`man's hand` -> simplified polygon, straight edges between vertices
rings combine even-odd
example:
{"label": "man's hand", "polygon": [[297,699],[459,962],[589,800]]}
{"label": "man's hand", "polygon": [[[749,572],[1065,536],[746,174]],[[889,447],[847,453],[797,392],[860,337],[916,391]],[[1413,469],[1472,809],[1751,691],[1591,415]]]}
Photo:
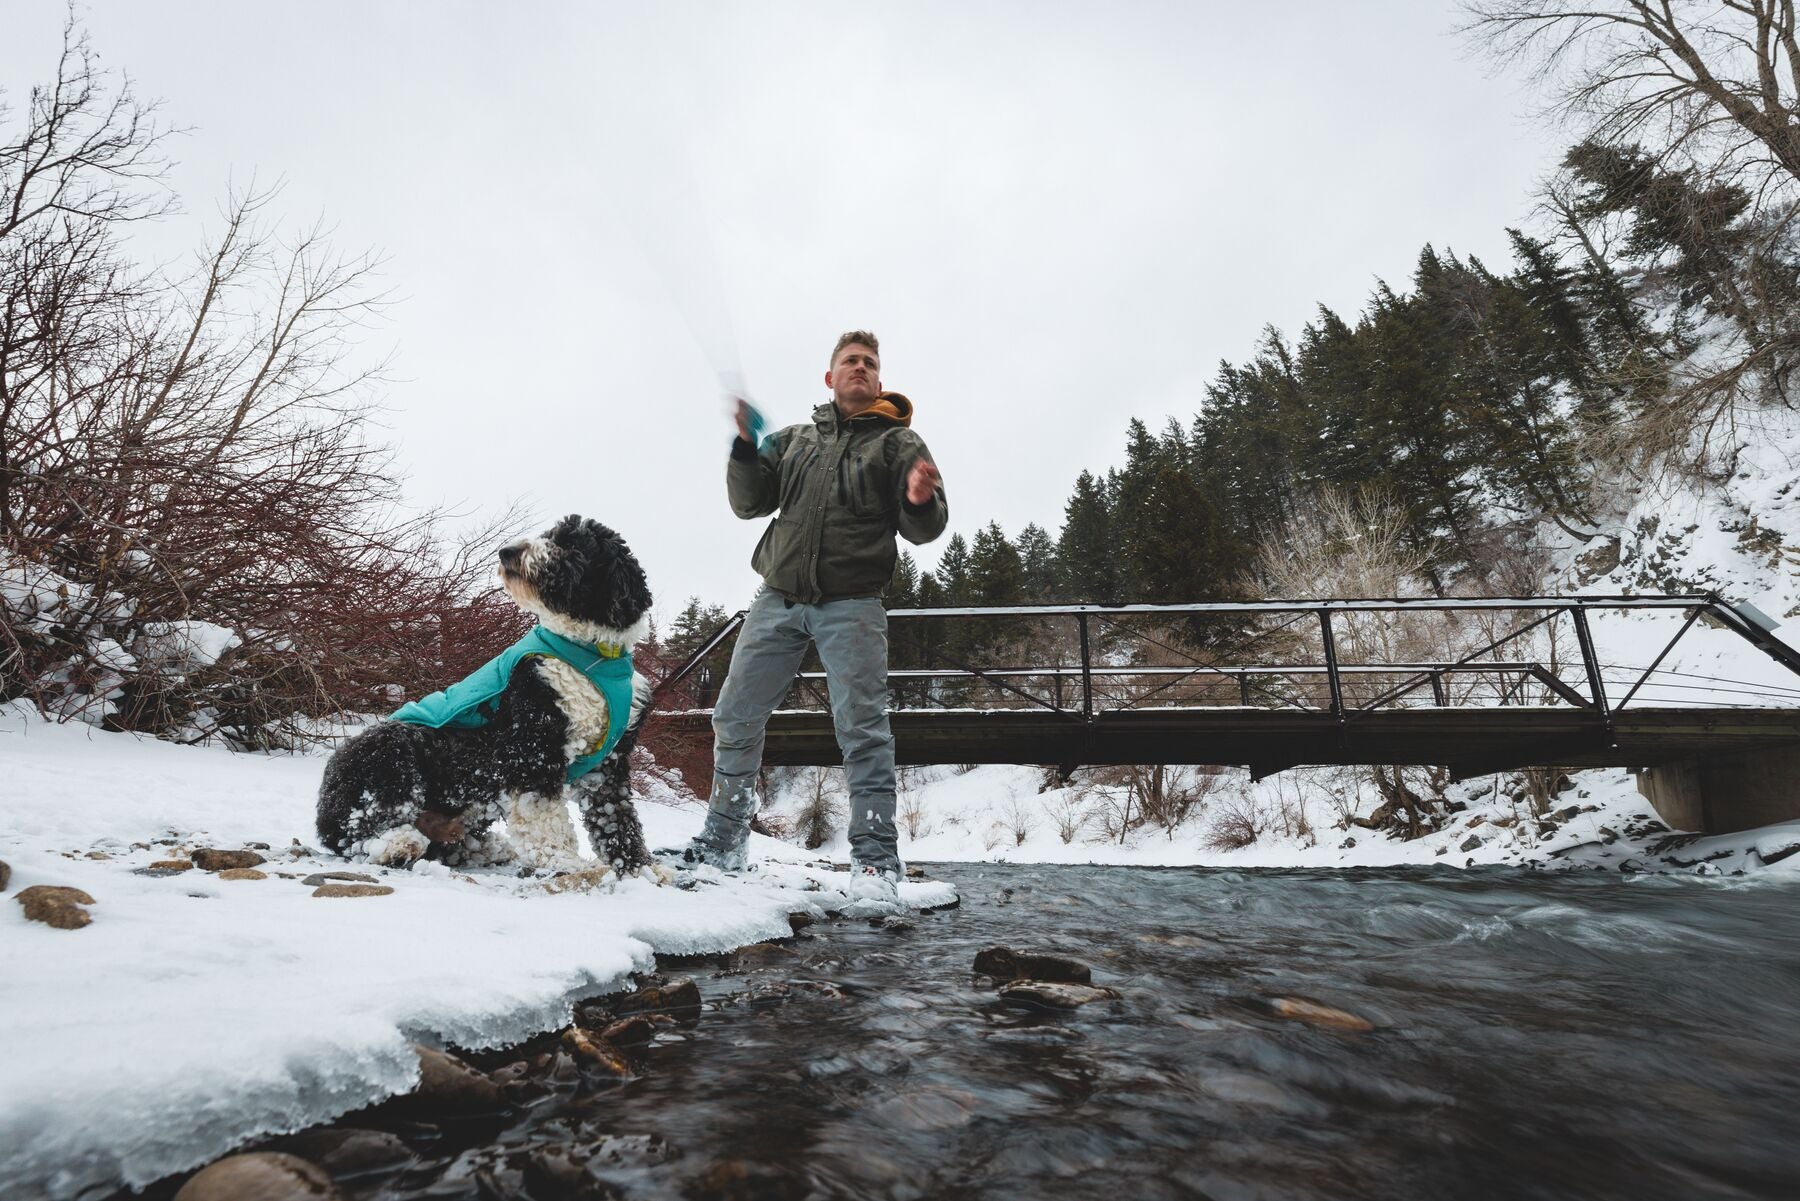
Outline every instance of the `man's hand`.
{"label": "man's hand", "polygon": [[907,481],[907,502],[915,506],[923,505],[931,499],[941,478],[939,471],[934,465],[923,459],[918,459],[912,464]]}
{"label": "man's hand", "polygon": [[753,442],[751,435],[751,419],[752,409],[748,402],[740,397],[735,400],[735,420],[739,438],[746,442]]}

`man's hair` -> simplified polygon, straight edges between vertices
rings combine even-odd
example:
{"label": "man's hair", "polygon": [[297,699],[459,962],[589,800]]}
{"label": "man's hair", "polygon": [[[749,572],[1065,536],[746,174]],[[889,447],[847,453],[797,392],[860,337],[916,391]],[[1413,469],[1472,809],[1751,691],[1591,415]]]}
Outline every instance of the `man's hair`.
{"label": "man's hair", "polygon": [[829,365],[834,367],[838,356],[846,346],[854,344],[864,345],[876,352],[878,358],[880,351],[879,341],[873,333],[865,330],[853,330],[840,335],[832,352]]}

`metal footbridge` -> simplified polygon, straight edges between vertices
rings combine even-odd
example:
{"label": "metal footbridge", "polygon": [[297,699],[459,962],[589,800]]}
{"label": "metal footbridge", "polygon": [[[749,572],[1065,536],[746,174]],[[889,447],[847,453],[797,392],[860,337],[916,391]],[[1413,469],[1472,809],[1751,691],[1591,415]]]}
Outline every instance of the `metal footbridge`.
{"label": "metal footbridge", "polygon": [[[1056,766],[1187,764],[1246,766],[1259,777],[1297,766],[1348,764],[1437,765],[1463,777],[1528,766],[1637,768],[1800,746],[1800,654],[1771,633],[1776,623],[1750,606],[1699,595],[1302,600],[1174,605],[1059,605],[890,611],[890,711],[900,764],[1003,763]],[[765,762],[772,765],[838,764],[824,673],[809,660],[768,727]],[[658,685],[661,719],[704,735],[740,612]]]}

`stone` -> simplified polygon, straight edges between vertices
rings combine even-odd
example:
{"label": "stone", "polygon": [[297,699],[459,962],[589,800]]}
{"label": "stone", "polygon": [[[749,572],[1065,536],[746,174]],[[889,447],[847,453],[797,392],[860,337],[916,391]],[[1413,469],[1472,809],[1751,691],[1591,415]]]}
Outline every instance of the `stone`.
{"label": "stone", "polygon": [[277,1152],[250,1152],[226,1157],[213,1163],[188,1180],[175,1195],[175,1201],[245,1201],[251,1197],[259,1201],[343,1201],[344,1195],[336,1186],[330,1175],[317,1165],[296,1156]]}
{"label": "stone", "polygon": [[[1777,829],[1758,838],[1753,848],[1765,865],[1777,863],[1800,852],[1800,831],[1790,827]],[[0,878],[0,887],[3,887],[3,878]]]}
{"label": "stone", "polygon": [[1340,849],[1352,849],[1357,845],[1357,841],[1354,836],[1347,836],[1340,845]]}
{"label": "stone", "polygon": [[816,919],[812,914],[803,912],[796,912],[788,914],[788,920],[792,931],[796,934],[816,923]]}
{"label": "stone", "polygon": [[730,953],[729,957],[734,967],[740,969],[767,965],[772,963],[794,958],[796,953],[791,949],[767,942],[745,945]]}
{"label": "stone", "polygon": [[1000,945],[977,952],[972,970],[1003,981],[1021,979],[1082,984],[1091,984],[1091,969],[1086,965],[1070,959],[1047,955],[1016,951]]}
{"label": "stone", "polygon": [[916,865],[907,865],[905,872],[907,879],[923,879],[926,875],[925,870],[922,866]]}
{"label": "stone", "polygon": [[500,1084],[454,1055],[416,1043],[413,1049],[420,1062],[420,1080],[412,1092],[393,1099],[388,1103],[404,1115],[426,1119],[448,1115],[488,1114],[505,1111],[509,1107]]}
{"label": "stone", "polygon": [[375,884],[347,884],[329,883],[320,886],[313,891],[312,897],[331,897],[346,898],[384,896],[393,893],[394,889],[390,886]]}
{"label": "stone", "polygon": [[1552,815],[1556,821],[1565,823],[1580,815],[1582,807],[1575,805],[1570,805],[1555,811]]}
{"label": "stone", "polygon": [[1121,995],[1113,989],[1078,983],[1070,983],[1035,980],[1015,980],[1000,985],[999,994],[1006,1003],[1023,1007],[1058,1010],[1074,1010],[1084,1005],[1099,1001],[1117,1001]]}
{"label": "stone", "polygon": [[432,842],[442,844],[459,844],[467,837],[462,818],[427,810],[420,812],[414,821],[414,826]]}
{"label": "stone", "polygon": [[595,1066],[612,1075],[623,1078],[633,1074],[630,1066],[622,1052],[603,1037],[579,1026],[572,1026],[563,1032],[562,1043],[579,1062]]}
{"label": "stone", "polygon": [[787,1001],[792,994],[792,989],[788,984],[777,981],[763,981],[750,984],[743,998],[752,1009],[763,1009],[776,1007]]}
{"label": "stone", "polygon": [[97,903],[85,891],[70,887],[43,885],[35,885],[21,891],[15,898],[22,906],[27,919],[44,923],[54,928],[70,930],[82,928],[91,922],[91,916],[83,906]]}
{"label": "stone", "polygon": [[1303,1021],[1313,1025],[1349,1031],[1366,1032],[1375,1029],[1371,1022],[1352,1013],[1301,998],[1279,997],[1268,1001],[1269,1010],[1276,1016],[1287,1019]]}
{"label": "stone", "polygon": [[193,851],[190,856],[194,864],[203,870],[213,872],[235,868],[249,868],[258,866],[266,862],[262,855],[253,850],[222,850],[210,848],[200,848]]}
{"label": "stone", "polygon": [[1459,851],[1466,853],[1479,848],[1484,845],[1484,841],[1478,836],[1472,834],[1459,845]]}
{"label": "stone", "polygon": [[716,1161],[689,1181],[686,1195],[694,1201],[776,1201],[807,1196],[811,1190],[788,1169],[771,1164],[741,1159]]}
{"label": "stone", "polygon": [[701,1015],[702,999],[697,985],[691,978],[681,978],[659,986],[648,987],[616,999],[612,1005],[613,1012],[622,1017],[642,1013],[668,1013],[679,1019],[688,1020],[696,1019]]}
{"label": "stone", "polygon": [[646,1045],[653,1040],[657,1023],[648,1017],[639,1015],[623,1019],[607,1026],[600,1035],[607,1042],[618,1047],[636,1047]]}
{"label": "stone", "polygon": [[217,873],[219,880],[263,880],[268,878],[267,874],[254,868],[228,868]]}
{"label": "stone", "polygon": [[152,862],[144,868],[139,870],[139,874],[152,875],[174,875],[192,870],[194,865],[189,860],[160,860]]}
{"label": "stone", "polygon": [[340,872],[335,871],[310,874],[301,881],[306,887],[317,887],[334,882],[361,883],[377,883],[377,878],[369,875],[351,872]]}
{"label": "stone", "polygon": [[396,1136],[388,1132],[350,1127],[325,1127],[282,1137],[267,1145],[266,1149],[300,1157],[317,1164],[336,1176],[352,1176],[399,1167],[416,1158],[411,1149]]}
{"label": "stone", "polygon": [[109,853],[97,850],[92,850],[86,853],[85,858],[96,861],[109,861],[112,857]]}
{"label": "stone", "polygon": [[4,892],[10,883],[11,869],[4,861],[0,861],[0,892]]}

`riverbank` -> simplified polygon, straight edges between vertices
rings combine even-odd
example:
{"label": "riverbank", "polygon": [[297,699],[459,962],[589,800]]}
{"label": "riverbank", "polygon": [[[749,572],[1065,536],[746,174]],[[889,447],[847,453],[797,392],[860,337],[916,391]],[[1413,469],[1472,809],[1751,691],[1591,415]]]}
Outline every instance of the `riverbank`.
{"label": "riverbank", "polygon": [[[313,850],[312,814],[323,757],[236,755],[45,723],[12,707],[0,712],[0,860],[10,868],[0,909],[10,968],[0,975],[0,1027],[9,1031],[0,1119],[0,1193],[62,1198],[121,1182],[142,1185],[212,1159],[255,1134],[299,1129],[413,1087],[420,1076],[414,1041],[478,1048],[511,1045],[567,1023],[573,998],[619,989],[662,956],[711,953],[790,934],[790,913],[822,917],[848,904],[829,870],[790,846],[758,839],[765,871],[684,891],[645,878],[528,880],[500,871],[454,873],[433,864],[406,873],[350,864]],[[65,929],[28,917],[18,895],[35,886],[79,890],[87,924]],[[639,808],[653,845],[684,841],[699,828],[700,812],[649,798]],[[902,893],[913,904],[944,903],[944,887],[909,883]]]}

